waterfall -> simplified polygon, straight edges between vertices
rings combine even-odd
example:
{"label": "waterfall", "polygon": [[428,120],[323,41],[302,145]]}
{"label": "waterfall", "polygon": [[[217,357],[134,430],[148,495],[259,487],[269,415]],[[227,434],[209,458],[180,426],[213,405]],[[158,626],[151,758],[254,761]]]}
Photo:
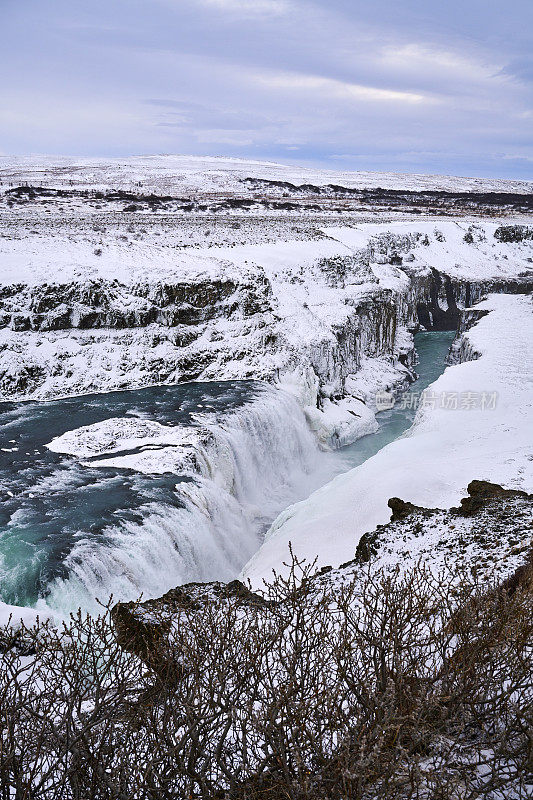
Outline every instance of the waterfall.
{"label": "waterfall", "polygon": [[[297,401],[282,389],[264,387],[247,403],[226,413],[195,415],[197,437],[183,436],[183,426],[164,426],[166,440],[187,441],[183,447],[163,443],[157,451],[158,462],[174,458],[180,478],[174,489],[173,502],[151,501],[137,508],[134,519],[109,526],[97,537],[80,536],[64,561],[66,576],[55,579],[49,586],[44,603],[57,612],[65,613],[79,605],[92,611],[96,608],[95,597],[105,602],[112,593],[116,601],[161,595],[170,588],[187,582],[233,579],[260,545],[262,534],[274,517],[287,505],[302,498],[330,478],[339,467],[337,460],[320,450]],[[115,439],[113,451],[98,455],[90,464],[120,467],[133,462],[131,452],[126,456]],[[86,439],[93,443],[98,437],[98,424],[68,432],[69,442]],[[151,471],[143,465],[143,457],[153,458],[153,439],[149,448],[138,447],[134,456],[138,471]],[[59,438],[53,445],[55,450],[69,449]],[[183,463],[189,464],[189,475],[183,476]]]}

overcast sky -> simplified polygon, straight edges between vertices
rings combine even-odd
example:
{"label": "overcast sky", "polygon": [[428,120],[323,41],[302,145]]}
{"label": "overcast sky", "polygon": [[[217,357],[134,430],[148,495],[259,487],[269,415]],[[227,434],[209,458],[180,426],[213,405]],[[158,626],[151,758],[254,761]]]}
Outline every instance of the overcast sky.
{"label": "overcast sky", "polygon": [[0,152],[4,154],[44,153],[106,156],[154,153],[179,153],[242,156],[356,169],[533,178],[533,0],[215,0],[0,0]]}

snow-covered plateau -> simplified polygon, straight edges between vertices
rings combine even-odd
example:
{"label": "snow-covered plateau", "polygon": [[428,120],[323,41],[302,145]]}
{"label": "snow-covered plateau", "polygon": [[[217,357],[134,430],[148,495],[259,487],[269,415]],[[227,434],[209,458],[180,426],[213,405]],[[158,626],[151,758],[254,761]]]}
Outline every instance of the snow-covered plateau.
{"label": "snow-covered plateau", "polygon": [[[533,224],[530,183],[522,182],[321,171],[239,160],[150,157],[113,162],[33,158],[0,160],[0,399],[7,405],[194,382],[262,381],[266,414],[259,403],[248,411],[250,436],[241,439],[259,450],[275,440],[275,452],[238,463],[234,446],[243,432],[234,428],[229,446],[212,421],[196,416],[194,430],[151,417],[103,415],[51,433],[42,443],[50,452],[77,459],[82,468],[123,470],[150,476],[179,474],[207,479],[241,504],[237,510],[224,501],[232,528],[218,530],[216,564],[223,564],[219,578],[234,577],[250,555],[243,573],[257,587],[286,561],[290,541],[296,554],[334,567],[353,558],[360,537],[389,519],[392,494],[422,506],[445,508],[458,501],[473,478],[531,491],[531,290],[533,286]],[[461,334],[453,346],[450,365],[425,400],[408,434],[280,514],[261,545],[240,526],[243,506],[254,506],[254,519],[273,521],[296,464],[311,473],[324,451],[339,449],[376,430],[380,398],[391,402],[416,378],[415,330],[453,331],[459,325]],[[94,588],[106,573],[130,600],[139,586],[139,559],[101,561],[74,549],[77,576]],[[165,539],[156,535],[160,517],[150,517],[151,539],[138,535],[130,549],[150,560],[148,594],[157,596],[158,556],[170,564],[176,548],[176,515],[165,520]],[[200,540],[188,542],[194,579],[209,580],[213,574],[203,569]],[[199,495],[192,481],[189,498],[208,515],[222,506]],[[280,421],[275,436],[267,437],[258,417]],[[260,473],[270,475],[271,485],[254,494],[252,485]],[[458,408],[441,408],[441,397],[459,396]],[[178,569],[174,585],[187,578]],[[98,561],[100,573],[86,573]]]}
{"label": "snow-covered plateau", "polygon": [[106,159],[37,156],[0,157],[0,179],[2,183],[14,186],[29,184],[36,186],[67,187],[102,190],[109,189],[135,190],[141,187],[147,191],[162,194],[223,192],[236,193],[240,189],[243,180],[249,179],[319,185],[335,184],[353,188],[376,188],[468,192],[504,192],[531,193],[532,181],[527,181],[457,177],[434,175],[416,175],[360,171],[356,172],[308,168],[265,161],[217,157],[201,157],[178,155],[151,155],[120,159]]}

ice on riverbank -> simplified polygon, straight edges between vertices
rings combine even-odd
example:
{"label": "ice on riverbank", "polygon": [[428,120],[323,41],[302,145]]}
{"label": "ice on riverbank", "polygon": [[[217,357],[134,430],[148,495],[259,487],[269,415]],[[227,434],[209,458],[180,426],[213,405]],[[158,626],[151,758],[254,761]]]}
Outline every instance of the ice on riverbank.
{"label": "ice on riverbank", "polygon": [[[287,560],[289,541],[298,556],[312,560],[317,556],[319,565],[338,565],[353,558],[357,542],[364,533],[389,520],[388,498],[395,496],[424,507],[447,508],[458,503],[470,481],[476,478],[531,492],[533,488],[533,397],[531,380],[533,359],[533,309],[531,298],[524,296],[492,295],[475,308],[490,312],[464,335],[479,358],[449,367],[431,387],[425,406],[420,408],[412,429],[402,438],[393,442],[362,465],[336,478],[304,501],[285,510],[271,527],[260,550],[243,570],[243,575],[257,587]],[[458,409],[440,407],[442,397],[449,397],[463,392]],[[487,399],[482,409],[484,392]]]}

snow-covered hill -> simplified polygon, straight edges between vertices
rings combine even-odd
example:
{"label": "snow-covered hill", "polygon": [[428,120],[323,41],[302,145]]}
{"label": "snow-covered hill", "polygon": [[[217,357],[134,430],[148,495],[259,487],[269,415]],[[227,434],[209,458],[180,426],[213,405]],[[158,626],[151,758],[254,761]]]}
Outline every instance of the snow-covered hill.
{"label": "snow-covered hill", "polygon": [[405,189],[414,191],[435,190],[454,192],[498,192],[531,193],[533,189],[532,181],[524,181],[446,176],[317,169],[279,163],[220,157],[203,157],[180,155],[155,155],[113,159],[80,158],[36,155],[25,157],[0,157],[0,181],[5,186],[27,183],[32,185],[105,190],[110,189],[139,190],[163,194],[221,192],[234,192],[242,190],[242,181],[248,178],[323,186],[329,184],[338,184],[351,188]]}

